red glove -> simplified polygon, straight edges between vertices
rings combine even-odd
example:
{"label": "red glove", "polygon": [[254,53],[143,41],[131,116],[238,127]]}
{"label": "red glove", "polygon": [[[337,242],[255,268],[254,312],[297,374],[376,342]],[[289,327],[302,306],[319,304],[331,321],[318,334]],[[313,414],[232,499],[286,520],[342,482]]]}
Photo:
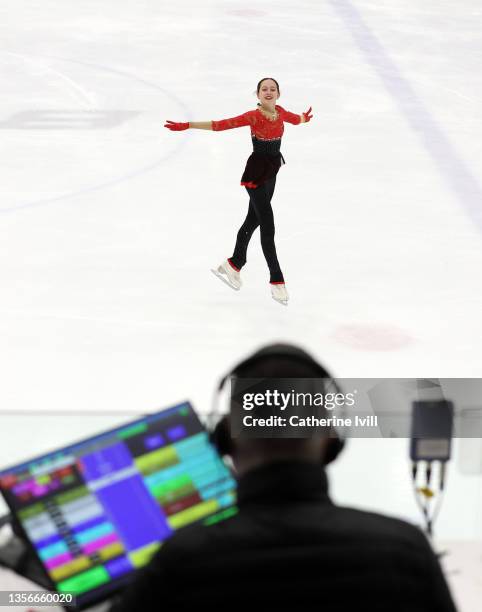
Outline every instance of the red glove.
{"label": "red glove", "polygon": [[310,107],[308,111],[301,114],[304,116],[305,122],[309,122],[313,116],[314,115],[310,114],[312,110],[312,107]]}
{"label": "red glove", "polygon": [[167,123],[163,126],[173,131],[180,131],[184,130],[189,129],[189,123],[187,122],[183,123],[175,122],[168,120],[167,119]]}

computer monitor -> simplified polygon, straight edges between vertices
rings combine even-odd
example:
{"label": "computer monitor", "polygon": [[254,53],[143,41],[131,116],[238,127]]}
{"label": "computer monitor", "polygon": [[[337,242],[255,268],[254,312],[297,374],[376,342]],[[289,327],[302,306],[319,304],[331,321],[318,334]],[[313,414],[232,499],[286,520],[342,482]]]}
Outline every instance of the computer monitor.
{"label": "computer monitor", "polygon": [[128,583],[137,569],[145,565],[164,541],[180,528],[196,522],[213,523],[235,513],[235,483],[228,470],[211,444],[207,434],[189,403],[184,403],[14,466],[0,471],[0,489],[15,519],[39,560],[53,589],[61,593],[72,592],[77,595],[77,608],[81,609],[107,598]]}

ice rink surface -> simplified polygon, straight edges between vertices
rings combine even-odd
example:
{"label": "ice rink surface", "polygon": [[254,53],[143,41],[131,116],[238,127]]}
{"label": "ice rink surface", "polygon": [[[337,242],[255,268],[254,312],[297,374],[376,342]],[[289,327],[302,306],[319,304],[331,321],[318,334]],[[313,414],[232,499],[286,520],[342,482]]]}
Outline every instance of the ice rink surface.
{"label": "ice rink surface", "polygon": [[[339,377],[480,377],[482,233],[482,70],[482,9],[478,0],[292,1],[95,1],[47,0],[18,3],[7,0],[0,5],[0,142],[2,159],[0,189],[0,409],[0,466],[145,412],[190,398],[199,412],[208,412],[216,379],[238,359],[260,345],[277,340],[292,341],[307,348]],[[286,308],[272,301],[258,232],[250,245],[242,292],[232,292],[209,272],[232,252],[235,235],[247,211],[247,193],[238,183],[251,148],[249,128],[218,132],[199,131],[169,132],[163,122],[229,118],[256,107],[255,84],[268,75],[278,79],[281,89],[280,106],[298,114],[313,106],[314,120],[301,126],[286,125],[282,148],[287,164],[281,168],[273,200],[279,257],[292,301]],[[350,449],[333,469],[333,492],[340,502],[419,519],[409,485],[406,440],[353,440]],[[454,462],[438,528],[443,537],[482,538],[482,477],[460,475]]]}

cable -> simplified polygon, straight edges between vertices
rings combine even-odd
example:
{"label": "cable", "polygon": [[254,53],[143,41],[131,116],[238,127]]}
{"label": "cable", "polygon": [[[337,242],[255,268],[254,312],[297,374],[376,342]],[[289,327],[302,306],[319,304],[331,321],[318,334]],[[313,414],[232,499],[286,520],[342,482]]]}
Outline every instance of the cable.
{"label": "cable", "polygon": [[[417,487],[417,476],[420,462],[413,462],[411,471],[413,487],[416,502],[423,515],[425,522],[425,528],[428,536],[433,538],[433,526],[439,514],[444,496],[446,475],[446,462],[440,462],[440,466],[438,482],[438,487],[433,489],[430,486],[433,473],[432,462],[428,461],[425,468],[425,486]],[[431,512],[431,503],[435,499],[437,503]]]}

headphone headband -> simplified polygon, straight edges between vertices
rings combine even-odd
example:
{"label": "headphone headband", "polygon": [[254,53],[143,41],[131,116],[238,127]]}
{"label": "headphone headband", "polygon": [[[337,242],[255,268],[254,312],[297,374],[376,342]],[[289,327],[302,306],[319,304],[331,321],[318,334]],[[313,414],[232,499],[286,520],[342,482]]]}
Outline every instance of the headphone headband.
{"label": "headphone headband", "polygon": [[297,346],[293,345],[279,343],[279,344],[268,345],[263,347],[250,356],[240,362],[221,379],[218,385],[218,391],[221,391],[228,379],[232,376],[237,376],[240,372],[249,367],[268,358],[273,357],[288,358],[310,366],[319,373],[320,378],[331,378],[326,370],[308,353],[303,349]]}

